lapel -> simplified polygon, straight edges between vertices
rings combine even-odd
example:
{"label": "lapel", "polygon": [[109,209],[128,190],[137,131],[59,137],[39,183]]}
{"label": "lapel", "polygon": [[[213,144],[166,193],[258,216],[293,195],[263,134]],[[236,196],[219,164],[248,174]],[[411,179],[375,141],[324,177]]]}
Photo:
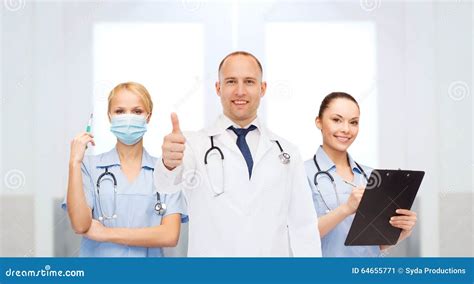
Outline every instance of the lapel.
{"label": "lapel", "polygon": [[222,145],[232,151],[241,156],[241,153],[235,142],[231,138],[228,134],[226,130],[230,125],[227,120],[222,113],[218,118],[213,125],[204,129],[204,130],[208,137],[214,136],[214,145],[219,147]]}
{"label": "lapel", "polygon": [[260,124],[260,129],[259,127],[260,133],[259,142],[257,148],[256,154],[254,158],[253,157],[254,163],[254,170],[258,164],[266,154],[270,151],[272,147],[277,147],[275,142],[273,142],[279,139],[272,133],[261,123]]}

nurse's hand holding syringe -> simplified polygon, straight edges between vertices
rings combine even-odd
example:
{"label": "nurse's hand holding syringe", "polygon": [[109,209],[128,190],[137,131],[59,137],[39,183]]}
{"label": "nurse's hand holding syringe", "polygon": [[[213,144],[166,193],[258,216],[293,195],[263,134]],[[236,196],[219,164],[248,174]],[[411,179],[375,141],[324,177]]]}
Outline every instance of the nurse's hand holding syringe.
{"label": "nurse's hand holding syringe", "polygon": [[91,132],[92,120],[93,116],[91,113],[88,123],[86,127],[86,132],[83,132],[79,134],[73,139],[71,143],[70,162],[76,163],[80,164],[83,160],[85,152],[87,148],[87,144],[90,143],[95,147],[95,143],[93,139],[93,135],[89,132]]}
{"label": "nurse's hand holding syringe", "polygon": [[77,135],[71,142],[69,166],[69,175],[67,197],[67,207],[72,227],[76,233],[81,234],[87,232],[90,227],[92,220],[92,211],[87,204],[83,188],[83,184],[81,166],[84,156],[87,144],[90,143],[95,146],[93,136],[90,132],[90,128],[92,119],[92,114],[86,130],[87,131]]}

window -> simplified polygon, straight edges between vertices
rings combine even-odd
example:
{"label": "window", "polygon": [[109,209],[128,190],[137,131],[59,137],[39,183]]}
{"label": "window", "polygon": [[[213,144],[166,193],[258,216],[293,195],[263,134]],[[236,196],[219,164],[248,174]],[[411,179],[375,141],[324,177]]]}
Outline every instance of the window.
{"label": "window", "polygon": [[197,129],[202,128],[204,120],[204,105],[202,85],[203,65],[203,29],[201,24],[191,23],[99,23],[94,26],[93,43],[94,69],[94,116],[93,131],[95,135],[96,146],[94,150],[94,154],[102,153],[111,149],[115,144],[116,139],[109,130],[110,126],[107,115],[107,96],[111,89],[119,83],[127,81],[135,81],[144,85],[152,96],[154,107],[152,118],[144,142],[147,149],[155,155],[161,154],[161,147],[162,137],[171,131],[170,112],[175,111],[192,119],[182,120],[182,129]]}
{"label": "window", "polygon": [[304,159],[308,159],[313,156],[317,148],[322,142],[322,138],[314,123],[322,99],[332,91],[344,91],[354,96],[359,102],[361,109],[361,125],[359,135],[350,152],[354,158],[364,157],[363,164],[377,165],[377,119],[376,96],[376,58],[375,25],[370,22],[333,22],[329,23],[297,22],[276,22],[266,24],[265,31],[266,79],[268,83],[267,96],[264,100],[266,108],[267,121],[270,128],[299,146]]}

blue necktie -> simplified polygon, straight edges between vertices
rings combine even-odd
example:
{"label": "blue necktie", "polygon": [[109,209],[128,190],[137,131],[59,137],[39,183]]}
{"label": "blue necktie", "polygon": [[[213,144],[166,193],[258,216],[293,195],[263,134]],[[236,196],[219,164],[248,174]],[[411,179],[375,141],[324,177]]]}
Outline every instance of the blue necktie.
{"label": "blue necktie", "polygon": [[253,125],[252,125],[247,128],[248,129],[242,128],[236,128],[232,126],[231,126],[227,129],[231,129],[237,136],[237,141],[236,143],[241,152],[242,153],[247,164],[249,175],[249,180],[251,177],[253,165],[253,161],[250,150],[247,143],[245,139],[245,137],[249,131],[255,130],[257,127]]}

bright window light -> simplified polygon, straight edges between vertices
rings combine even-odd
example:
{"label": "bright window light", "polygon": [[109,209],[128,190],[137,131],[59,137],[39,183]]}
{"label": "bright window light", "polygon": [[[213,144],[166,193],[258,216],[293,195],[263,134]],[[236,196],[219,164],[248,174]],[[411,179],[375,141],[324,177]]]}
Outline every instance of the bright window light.
{"label": "bright window light", "polygon": [[144,142],[146,149],[157,156],[161,153],[162,137],[171,131],[170,112],[175,111],[182,117],[188,117],[180,120],[182,129],[199,129],[203,127],[205,106],[204,107],[202,82],[203,74],[203,28],[201,24],[189,23],[100,23],[95,25],[93,34],[94,40],[93,48],[94,64],[94,119],[93,130],[97,147],[92,151],[96,154],[110,150],[115,144],[116,139],[110,131],[110,126],[107,115],[107,96],[111,89],[120,82],[135,81],[144,85],[151,94],[154,105],[153,113]]}
{"label": "bright window light", "polygon": [[294,23],[280,22],[266,24],[265,52],[266,58],[266,79],[268,83],[267,95],[264,99],[267,120],[271,129],[299,146],[304,159],[310,159],[322,142],[322,137],[314,122],[318,112],[319,106],[324,96],[334,91],[342,91],[353,95],[359,102],[361,109],[360,131],[357,139],[349,151],[356,161],[372,166],[377,166],[377,119],[376,96],[376,51],[375,24],[368,22]]}

